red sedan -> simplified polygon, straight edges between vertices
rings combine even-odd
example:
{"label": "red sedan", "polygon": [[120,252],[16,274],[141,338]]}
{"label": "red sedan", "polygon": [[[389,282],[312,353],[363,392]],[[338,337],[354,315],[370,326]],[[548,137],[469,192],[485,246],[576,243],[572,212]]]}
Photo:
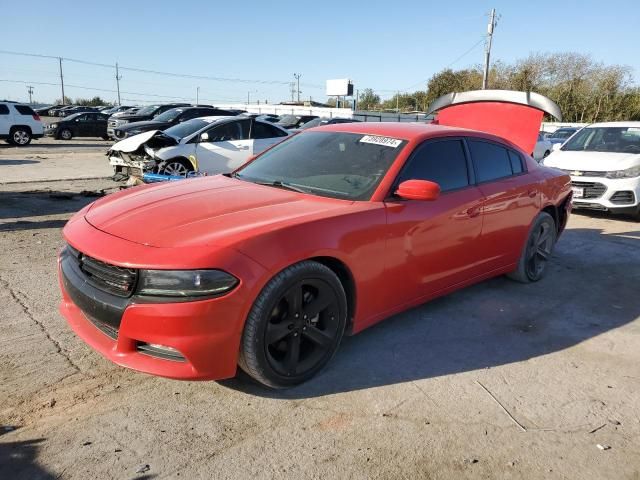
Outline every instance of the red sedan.
{"label": "red sedan", "polygon": [[102,198],[77,213],[63,229],[67,245],[60,255],[61,311],[78,335],[111,361],[136,370],[177,379],[220,379],[234,376],[238,365],[258,382],[274,388],[296,385],[314,376],[333,357],[344,334],[358,332],[394,314],[490,277],[506,274],[521,282],[538,281],[544,274],[555,243],[566,223],[572,203],[569,176],[537,164],[523,149],[501,137],[477,131],[436,125],[390,123],[354,123],[333,125],[305,131],[272,148],[232,174],[137,187]]}

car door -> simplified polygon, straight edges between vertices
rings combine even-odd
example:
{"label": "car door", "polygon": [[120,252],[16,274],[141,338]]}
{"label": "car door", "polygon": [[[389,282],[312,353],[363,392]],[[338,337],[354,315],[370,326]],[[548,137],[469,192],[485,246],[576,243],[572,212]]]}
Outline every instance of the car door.
{"label": "car door", "polygon": [[526,163],[520,153],[502,144],[478,138],[468,138],[467,142],[473,163],[478,186],[485,198],[482,209],[483,219],[482,233],[479,246],[483,253],[485,264],[484,269],[488,271],[502,268],[517,261],[530,225],[539,210],[540,193],[536,182],[532,181],[531,176],[526,170]]}
{"label": "car door", "polygon": [[107,129],[108,115],[100,113],[96,114],[95,129],[95,135],[98,137],[107,137]]}
{"label": "car door", "polygon": [[481,234],[482,224],[481,209],[484,195],[474,184],[474,173],[462,138],[449,138],[427,141],[416,148],[405,164],[394,185],[393,190],[403,181],[413,179],[434,181],[441,186],[441,194],[436,201],[405,200],[398,198],[390,198],[385,202],[388,226],[388,239],[386,249],[386,266],[387,284],[398,305],[404,304],[429,296],[473,277],[480,272],[481,255],[476,246]]}
{"label": "car door", "polygon": [[195,156],[199,171],[214,174],[231,172],[246,162],[252,155],[252,146],[253,142],[250,138],[250,125],[251,119],[243,119],[230,121],[218,124],[204,132],[207,138],[203,139],[201,133],[201,141],[196,145]]}
{"label": "car door", "polygon": [[253,145],[252,154],[256,155],[262,152],[271,146],[284,140],[289,134],[278,128],[261,121],[253,120],[251,132],[251,137],[253,140]]}
{"label": "car door", "polygon": [[93,123],[90,118],[88,113],[84,113],[79,115],[71,121],[75,127],[74,136],[85,137],[89,136],[93,136]]}

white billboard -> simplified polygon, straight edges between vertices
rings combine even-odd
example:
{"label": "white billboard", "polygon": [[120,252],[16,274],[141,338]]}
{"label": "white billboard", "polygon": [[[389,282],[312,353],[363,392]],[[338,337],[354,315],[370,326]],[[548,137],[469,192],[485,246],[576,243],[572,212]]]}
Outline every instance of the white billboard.
{"label": "white billboard", "polygon": [[334,79],[332,80],[326,80],[326,96],[353,96],[353,86],[349,79]]}

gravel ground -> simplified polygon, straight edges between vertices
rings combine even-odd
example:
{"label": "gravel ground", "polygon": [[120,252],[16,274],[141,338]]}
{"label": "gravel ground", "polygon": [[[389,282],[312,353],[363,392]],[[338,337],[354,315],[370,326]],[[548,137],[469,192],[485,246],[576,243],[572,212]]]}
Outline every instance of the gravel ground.
{"label": "gravel ground", "polygon": [[640,294],[640,224],[620,218],[574,214],[556,249],[548,276],[536,285],[520,285],[503,278],[490,280],[394,317],[354,337],[347,338],[329,368],[307,385],[279,394],[257,388],[240,379],[221,382],[179,382],[143,375],[111,364],[76,338],[56,310],[59,299],[55,260],[62,243],[60,229],[70,215],[92,199],[79,192],[119,188],[108,180],[78,180],[0,185],[0,327],[0,479],[165,478],[373,478],[640,479]]}

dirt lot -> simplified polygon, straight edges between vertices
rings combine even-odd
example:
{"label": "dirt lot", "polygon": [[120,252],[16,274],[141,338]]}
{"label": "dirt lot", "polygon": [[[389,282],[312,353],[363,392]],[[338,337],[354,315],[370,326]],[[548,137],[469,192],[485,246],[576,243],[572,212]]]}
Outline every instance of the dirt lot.
{"label": "dirt lot", "polygon": [[[117,187],[110,179],[0,184],[0,460],[0,479],[170,478],[513,478],[640,479],[640,223],[603,216],[574,215],[557,247],[548,277],[535,285],[520,285],[499,277],[399,315],[355,337],[347,338],[329,368],[309,384],[281,394],[265,391],[239,380],[220,382],[180,382],[151,377],[112,365],[77,339],[57,312],[59,297],[54,259],[62,244],[61,228],[71,214],[93,199],[77,193]],[[0,150],[0,173],[11,167],[2,162],[31,154]],[[75,161],[90,171],[89,159]]]}

